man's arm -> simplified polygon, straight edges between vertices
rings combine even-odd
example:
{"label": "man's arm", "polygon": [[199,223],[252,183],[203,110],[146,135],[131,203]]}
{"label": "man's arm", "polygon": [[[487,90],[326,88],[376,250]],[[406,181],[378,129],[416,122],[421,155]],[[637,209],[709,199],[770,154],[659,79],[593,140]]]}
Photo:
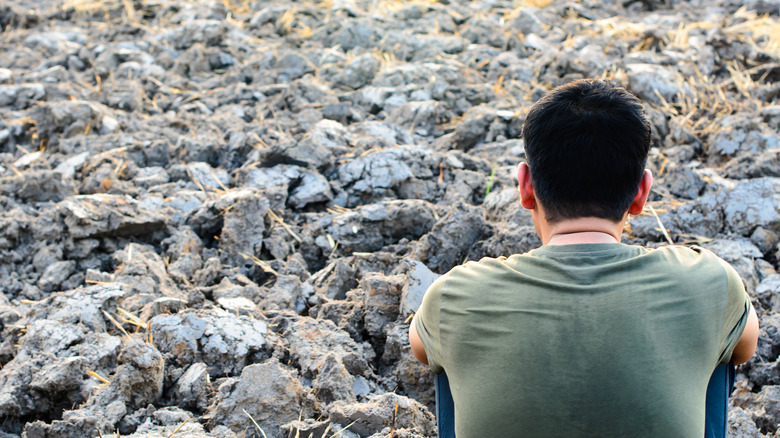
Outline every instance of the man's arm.
{"label": "man's arm", "polygon": [[417,358],[417,360],[426,365],[428,365],[428,361],[426,353],[422,342],[417,332],[415,322],[416,314],[411,323],[409,331],[409,340],[413,355]]}
{"label": "man's arm", "polygon": [[752,357],[756,350],[759,331],[759,327],[757,315],[753,307],[750,305],[748,319],[745,328],[741,337],[734,349],[732,355],[732,361],[735,366],[746,362]]}

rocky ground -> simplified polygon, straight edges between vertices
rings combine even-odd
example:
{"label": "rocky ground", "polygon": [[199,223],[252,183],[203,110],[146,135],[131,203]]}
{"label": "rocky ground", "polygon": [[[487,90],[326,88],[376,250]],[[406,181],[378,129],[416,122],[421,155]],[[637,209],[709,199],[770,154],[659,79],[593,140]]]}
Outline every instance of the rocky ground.
{"label": "rocky ground", "polygon": [[0,351],[0,437],[237,437],[434,437],[431,374],[411,357],[406,339],[410,317],[431,279],[466,260],[523,252],[539,244],[528,215],[518,204],[513,173],[524,152],[519,133],[528,107],[552,87],[584,76],[619,80],[646,102],[655,135],[649,164],[657,179],[650,211],[630,221],[625,241],[653,246],[675,243],[704,245],[730,261],[741,273],[762,322],[757,356],[740,368],[729,426],[734,437],[780,436],[780,276],[778,269],[780,170],[780,33],[778,0],[585,0],[372,0],[283,1],[279,0],[8,0],[0,3]]}

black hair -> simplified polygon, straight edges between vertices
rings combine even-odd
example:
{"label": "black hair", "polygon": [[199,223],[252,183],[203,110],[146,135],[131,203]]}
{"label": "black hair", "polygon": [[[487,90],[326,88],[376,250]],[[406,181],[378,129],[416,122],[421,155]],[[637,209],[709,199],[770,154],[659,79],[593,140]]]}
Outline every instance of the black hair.
{"label": "black hair", "polygon": [[526,118],[523,130],[526,158],[529,166],[535,194],[544,209],[547,220],[553,223],[566,219],[582,217],[599,217],[617,222],[623,218],[636,194],[645,169],[651,136],[650,126],[640,100],[620,86],[612,82],[586,79],[576,81],[556,88],[533,105]]}

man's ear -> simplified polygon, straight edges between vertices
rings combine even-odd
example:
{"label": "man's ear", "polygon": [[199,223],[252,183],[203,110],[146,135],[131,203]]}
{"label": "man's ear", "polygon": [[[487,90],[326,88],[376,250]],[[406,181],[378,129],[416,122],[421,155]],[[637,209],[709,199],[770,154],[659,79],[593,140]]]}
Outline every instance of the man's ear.
{"label": "man's ear", "polygon": [[525,162],[521,162],[518,167],[517,175],[521,200],[521,204],[525,209],[532,210],[536,207],[535,193],[534,192],[529,166]]}
{"label": "man's ear", "polygon": [[649,196],[653,180],[651,170],[645,169],[636,194],[628,211],[629,214],[633,215],[637,215],[641,214],[647,201],[648,196]]}

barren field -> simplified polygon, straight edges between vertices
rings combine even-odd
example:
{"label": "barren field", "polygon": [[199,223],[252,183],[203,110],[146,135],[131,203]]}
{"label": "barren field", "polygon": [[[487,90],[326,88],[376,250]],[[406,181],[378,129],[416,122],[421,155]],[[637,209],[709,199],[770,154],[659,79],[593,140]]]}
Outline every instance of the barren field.
{"label": "barren field", "polygon": [[776,0],[583,0],[342,0],[302,1],[264,0],[0,0],[0,438],[164,437],[435,437],[432,375],[411,356],[407,343],[409,320],[431,280],[466,260],[524,252],[540,244],[516,194],[514,171],[525,155],[520,133],[527,108],[552,87],[583,77],[616,79],[644,100],[654,127],[649,165],[657,180],[648,211],[630,221],[623,240],[643,245],[698,244],[713,250],[738,268],[763,325],[756,357],[740,368],[728,426],[735,437],[780,436],[780,275],[778,269],[780,170],[780,3]]}

